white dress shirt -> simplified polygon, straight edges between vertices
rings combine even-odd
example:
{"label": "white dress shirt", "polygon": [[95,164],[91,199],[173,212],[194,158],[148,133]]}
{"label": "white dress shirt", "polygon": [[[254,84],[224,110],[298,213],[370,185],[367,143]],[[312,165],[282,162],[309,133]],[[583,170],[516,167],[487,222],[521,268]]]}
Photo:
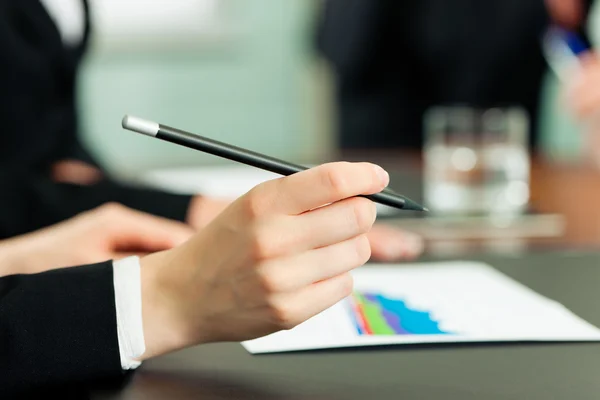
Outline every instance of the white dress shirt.
{"label": "white dress shirt", "polygon": [[64,45],[77,45],[83,37],[85,26],[84,12],[83,5],[81,0],[40,0],[46,10],[53,20],[61,35]]}
{"label": "white dress shirt", "polygon": [[[136,369],[141,363],[135,359],[145,353],[145,344],[142,319],[142,307],[140,265],[138,257],[130,257],[113,262],[114,284],[118,339],[122,369]],[[85,27],[84,10],[81,0],[40,0],[55,23],[61,35],[63,42],[66,46],[77,45],[83,37]]]}
{"label": "white dress shirt", "polygon": [[135,256],[130,257],[113,262],[113,274],[117,323],[117,330],[122,369],[136,369],[141,363],[135,359],[140,357],[145,351],[145,343],[143,327],[142,314],[141,275],[139,258]]}

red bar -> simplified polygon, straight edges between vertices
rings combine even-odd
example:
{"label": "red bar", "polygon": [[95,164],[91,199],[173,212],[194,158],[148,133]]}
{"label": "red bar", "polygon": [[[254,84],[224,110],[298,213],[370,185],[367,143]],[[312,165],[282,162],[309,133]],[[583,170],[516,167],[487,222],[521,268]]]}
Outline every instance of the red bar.
{"label": "red bar", "polygon": [[362,304],[358,303],[355,309],[356,314],[359,316],[363,326],[364,331],[369,335],[373,335],[373,331],[368,322],[364,313]]}

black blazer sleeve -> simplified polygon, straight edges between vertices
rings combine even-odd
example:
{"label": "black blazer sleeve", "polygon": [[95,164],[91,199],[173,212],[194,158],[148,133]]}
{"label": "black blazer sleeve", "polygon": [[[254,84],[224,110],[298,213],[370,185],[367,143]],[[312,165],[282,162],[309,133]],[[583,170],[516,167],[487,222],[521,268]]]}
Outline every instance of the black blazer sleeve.
{"label": "black blazer sleeve", "polygon": [[84,211],[94,208],[108,202],[117,202],[134,209],[171,219],[185,221],[191,196],[174,194],[146,188],[127,186],[114,181],[106,180],[91,186],[80,186],[68,184],[60,184],[53,181],[45,175],[26,171],[0,171],[0,239],[14,236],[42,228],[64,220]]}
{"label": "black blazer sleeve", "polygon": [[0,372],[0,397],[5,394],[15,395],[49,386],[83,384],[101,379],[118,379],[123,378],[118,345],[112,262],[56,270],[33,275],[16,275],[0,278]]}

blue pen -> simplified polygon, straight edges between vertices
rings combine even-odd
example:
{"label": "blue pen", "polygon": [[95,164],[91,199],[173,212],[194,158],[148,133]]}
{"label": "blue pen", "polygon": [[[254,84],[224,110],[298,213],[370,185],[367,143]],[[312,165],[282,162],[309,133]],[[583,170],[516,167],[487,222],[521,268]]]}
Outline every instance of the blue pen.
{"label": "blue pen", "polygon": [[589,47],[583,38],[576,33],[553,25],[545,34],[542,43],[545,56],[548,63],[557,76],[563,81],[567,81],[574,69],[576,70],[580,64],[579,56],[588,51]]}
{"label": "blue pen", "polygon": [[585,52],[589,50],[589,48],[582,38],[578,34],[574,32],[565,30],[563,33],[563,39],[567,45],[574,55],[578,56]]}

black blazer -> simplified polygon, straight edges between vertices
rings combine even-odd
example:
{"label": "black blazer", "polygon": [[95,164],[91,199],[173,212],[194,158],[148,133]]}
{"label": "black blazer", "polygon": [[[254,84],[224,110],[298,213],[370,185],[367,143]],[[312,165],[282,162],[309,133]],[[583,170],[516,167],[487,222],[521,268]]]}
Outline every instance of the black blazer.
{"label": "black blazer", "polygon": [[540,90],[546,64],[541,51],[540,39],[549,21],[543,0],[326,0],[317,27],[317,48],[331,66],[335,76],[338,137],[338,144],[344,148],[421,148],[423,141],[423,114],[432,106],[461,103],[481,107],[519,104],[527,110],[533,121],[531,144],[535,146]]}
{"label": "black blazer", "polygon": [[65,48],[57,28],[39,0],[0,0],[0,239],[37,229],[59,221],[109,201],[116,201],[136,209],[179,220],[185,220],[190,197],[164,193],[159,191],[128,187],[110,179],[90,187],[81,187],[55,183],[49,177],[49,168],[54,162],[68,158],[81,160],[98,165],[80,141],[77,113],[77,73],[89,41],[91,29],[87,0],[83,0],[86,25],[84,37],[80,45],[73,48]]}
{"label": "black blazer", "polygon": [[17,275],[0,278],[0,372],[0,398],[8,399],[35,391],[60,388],[62,384],[72,387],[79,384],[83,386],[102,380],[121,380],[125,375],[121,367],[117,332],[112,263],[107,262],[92,265],[55,270],[33,275]]}

